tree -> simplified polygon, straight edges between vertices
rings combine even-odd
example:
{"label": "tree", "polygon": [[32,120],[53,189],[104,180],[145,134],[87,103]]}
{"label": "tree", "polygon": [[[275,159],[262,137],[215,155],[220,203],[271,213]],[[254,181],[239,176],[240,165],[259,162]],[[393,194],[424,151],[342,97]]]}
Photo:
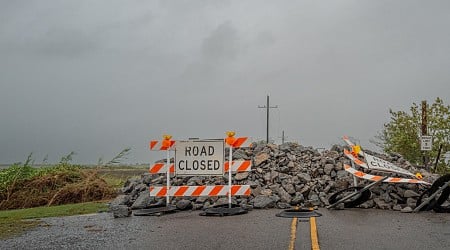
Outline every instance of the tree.
{"label": "tree", "polygon": [[[423,160],[424,155],[428,159],[436,159],[441,144],[443,147],[443,151],[441,155],[450,149],[450,106],[444,104],[443,100],[438,97],[432,105],[426,105],[427,121],[427,135],[432,136],[432,142],[433,146],[431,151],[420,151],[421,121],[421,108],[414,102],[410,109],[410,113],[402,111],[397,111],[389,110],[391,117],[389,122],[385,124],[383,130],[378,134],[373,142],[387,153],[399,153],[404,156],[407,160],[414,164],[424,163]],[[445,163],[442,158],[441,164]]]}

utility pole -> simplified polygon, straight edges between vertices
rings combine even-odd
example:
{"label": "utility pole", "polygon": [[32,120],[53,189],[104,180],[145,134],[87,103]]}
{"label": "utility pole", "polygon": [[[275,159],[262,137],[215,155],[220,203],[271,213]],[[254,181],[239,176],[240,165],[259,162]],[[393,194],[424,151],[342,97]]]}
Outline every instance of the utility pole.
{"label": "utility pole", "polygon": [[[424,99],[421,104],[422,111],[421,116],[421,135],[423,136],[427,135],[427,103]],[[423,160],[425,168],[427,168],[428,158],[424,152],[423,159]]]}
{"label": "utility pole", "polygon": [[280,144],[284,144],[286,140],[288,137],[289,136],[285,136],[285,132],[283,129],[281,139],[282,139],[282,143]]}
{"label": "utility pole", "polygon": [[427,103],[426,101],[422,101],[422,115],[421,134],[423,135],[427,135],[427,107]]}
{"label": "utility pole", "polygon": [[266,142],[269,143],[269,109],[272,108],[278,108],[278,106],[273,106],[271,107],[269,103],[269,95],[267,95],[267,104],[264,106],[258,106],[258,108],[266,108],[266,117],[267,115],[266,122]]}

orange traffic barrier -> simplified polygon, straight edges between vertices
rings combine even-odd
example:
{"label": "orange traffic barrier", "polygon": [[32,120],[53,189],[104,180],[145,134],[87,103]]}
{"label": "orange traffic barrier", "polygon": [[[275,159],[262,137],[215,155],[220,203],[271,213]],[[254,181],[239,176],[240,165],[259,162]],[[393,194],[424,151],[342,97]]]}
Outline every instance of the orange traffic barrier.
{"label": "orange traffic barrier", "polygon": [[[357,170],[346,164],[344,164],[344,169],[351,174],[360,178],[372,181],[377,181],[383,178],[384,178],[384,176],[380,176],[368,174]],[[430,183],[420,180],[404,178],[390,177],[385,180],[382,182],[397,183],[407,183],[420,184],[431,185]]]}
{"label": "orange traffic barrier", "polygon": [[150,141],[149,146],[150,150],[155,151],[169,150],[173,148],[175,144],[175,141],[173,140],[165,141],[167,140],[152,140],[154,141]]}
{"label": "orange traffic barrier", "polygon": [[[228,186],[224,185],[219,185],[215,186],[171,186],[168,191],[167,187],[163,186],[154,187],[150,187],[150,196],[161,197],[165,197],[168,193],[170,197],[171,196],[179,197],[184,196],[224,196],[228,195],[228,190],[229,190]],[[231,195],[236,196],[236,195],[249,196],[251,193],[249,185],[231,185]]]}
{"label": "orange traffic barrier", "polygon": [[[234,172],[246,172],[251,170],[251,161],[232,161],[231,167],[231,171]],[[228,172],[230,168],[229,164],[229,160],[224,163],[224,171],[227,172]]]}

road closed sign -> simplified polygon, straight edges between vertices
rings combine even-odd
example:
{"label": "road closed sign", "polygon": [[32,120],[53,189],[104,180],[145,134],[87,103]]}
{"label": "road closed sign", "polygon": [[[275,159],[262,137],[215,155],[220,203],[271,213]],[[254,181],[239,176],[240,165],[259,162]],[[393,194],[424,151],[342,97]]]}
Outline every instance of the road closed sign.
{"label": "road closed sign", "polygon": [[177,142],[175,150],[175,172],[177,176],[219,176],[223,175],[224,149],[224,139],[218,140],[205,140],[183,141]]}

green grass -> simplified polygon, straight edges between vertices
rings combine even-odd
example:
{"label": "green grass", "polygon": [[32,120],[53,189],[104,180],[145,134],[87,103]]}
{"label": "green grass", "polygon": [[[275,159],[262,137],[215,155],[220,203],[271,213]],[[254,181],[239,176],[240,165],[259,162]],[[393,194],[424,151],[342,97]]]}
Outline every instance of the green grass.
{"label": "green grass", "polygon": [[69,204],[60,206],[40,207],[24,209],[8,210],[0,211],[0,239],[4,239],[19,234],[28,229],[35,227],[40,223],[39,219],[47,217],[55,217],[86,214],[93,213],[104,212],[108,209],[106,204],[101,202],[89,202],[87,203]]}

